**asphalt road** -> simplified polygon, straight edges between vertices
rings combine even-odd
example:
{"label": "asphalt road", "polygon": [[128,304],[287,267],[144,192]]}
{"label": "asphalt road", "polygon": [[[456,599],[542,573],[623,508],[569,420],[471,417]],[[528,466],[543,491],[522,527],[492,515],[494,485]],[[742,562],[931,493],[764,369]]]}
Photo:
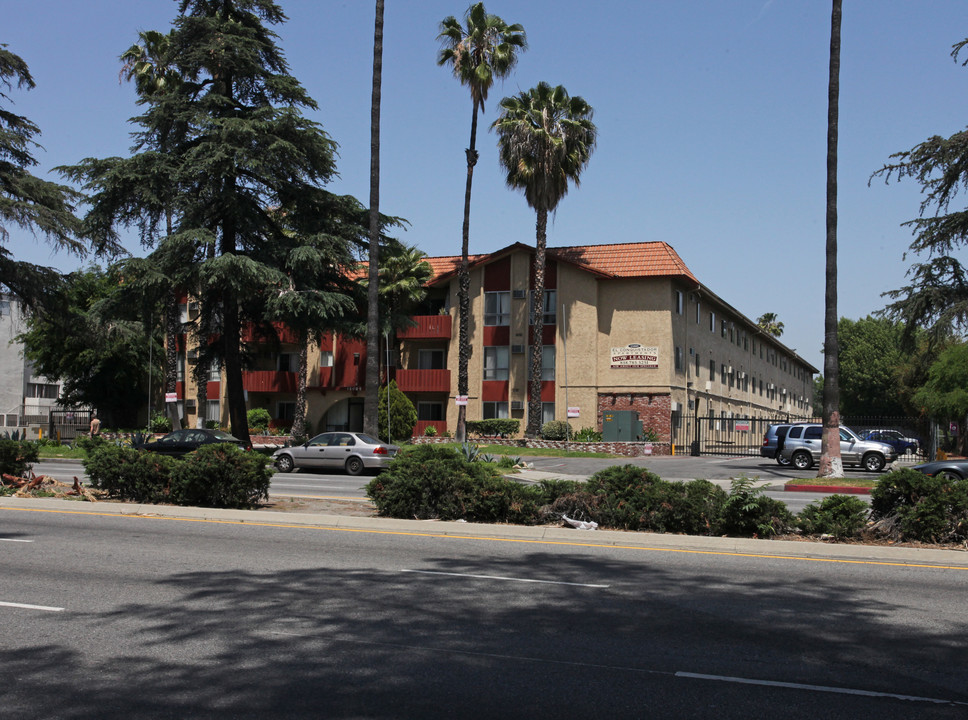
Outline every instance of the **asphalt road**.
{"label": "asphalt road", "polygon": [[854,556],[788,557],[739,553],[725,540],[705,539],[693,549],[600,546],[576,539],[560,541],[438,535],[432,523],[373,522],[372,530],[285,526],[285,516],[260,513],[255,521],[182,519],[4,509],[0,508],[0,702],[5,720],[36,718],[514,718],[607,717],[630,718],[964,718],[968,713],[964,660],[968,653],[968,619],[963,610],[968,567],[897,564]]}

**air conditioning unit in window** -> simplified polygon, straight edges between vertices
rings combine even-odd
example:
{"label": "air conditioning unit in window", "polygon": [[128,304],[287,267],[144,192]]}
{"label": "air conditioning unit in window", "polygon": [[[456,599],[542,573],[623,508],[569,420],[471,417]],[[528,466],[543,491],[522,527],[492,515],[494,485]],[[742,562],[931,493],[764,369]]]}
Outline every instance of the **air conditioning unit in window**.
{"label": "air conditioning unit in window", "polygon": [[511,350],[512,354],[523,354],[525,351],[523,344],[517,344],[511,346]]}
{"label": "air conditioning unit in window", "polygon": [[185,399],[185,405],[186,411],[193,412],[196,406],[196,399]]}
{"label": "air conditioning unit in window", "polygon": [[511,410],[515,411],[519,411],[523,410],[523,401],[511,401]]}
{"label": "air conditioning unit in window", "polygon": [[194,317],[198,315],[200,311],[200,304],[197,302],[188,302],[188,313],[190,317]]}
{"label": "air conditioning unit in window", "polygon": [[193,361],[197,360],[198,354],[198,349],[193,349],[188,351],[187,352],[187,358],[189,361]]}
{"label": "air conditioning unit in window", "polygon": [[514,289],[512,292],[512,297],[515,299],[525,299],[527,294],[525,289]]}
{"label": "air conditioning unit in window", "polygon": [[707,392],[711,391],[712,387],[712,381],[708,380],[707,380],[705,384],[705,388],[706,392]]}

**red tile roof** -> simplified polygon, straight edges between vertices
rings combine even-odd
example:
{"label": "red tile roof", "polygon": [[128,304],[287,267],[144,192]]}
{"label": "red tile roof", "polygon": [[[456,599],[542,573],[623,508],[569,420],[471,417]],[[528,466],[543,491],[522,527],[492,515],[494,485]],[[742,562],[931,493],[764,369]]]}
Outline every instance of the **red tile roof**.
{"label": "red tile roof", "polygon": [[698,281],[672,247],[664,242],[655,242],[623,243],[604,245],[575,246],[548,249],[548,256],[615,277],[660,277],[677,276],[686,277],[698,284]]}

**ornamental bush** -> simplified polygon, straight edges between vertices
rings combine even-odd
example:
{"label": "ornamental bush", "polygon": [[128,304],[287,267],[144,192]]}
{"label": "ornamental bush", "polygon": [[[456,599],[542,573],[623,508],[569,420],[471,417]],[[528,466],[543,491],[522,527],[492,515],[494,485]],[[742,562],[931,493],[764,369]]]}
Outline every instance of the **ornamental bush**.
{"label": "ornamental bush", "polygon": [[543,439],[556,441],[563,440],[567,440],[571,434],[570,424],[562,420],[552,420],[542,425],[541,430],[541,435]]}
{"label": "ornamental bush", "polygon": [[870,512],[867,503],[852,495],[836,494],[824,498],[817,503],[810,503],[797,517],[797,525],[804,533],[812,535],[829,535],[839,539],[856,536],[864,527]]}
{"label": "ornamental bush", "polygon": [[177,504],[221,508],[252,508],[267,499],[271,476],[270,458],[258,452],[247,452],[229,443],[204,445],[175,465],[171,477],[171,501]]}
{"label": "ornamental bush", "polygon": [[505,418],[494,418],[482,420],[466,422],[466,430],[468,435],[487,436],[499,436],[503,438],[515,435],[519,432],[520,424],[520,420]]}
{"label": "ornamental bush", "polygon": [[39,452],[39,444],[25,440],[14,440],[7,437],[0,437],[0,472],[21,477],[31,468],[33,463],[37,461]]}
{"label": "ornamental bush", "polygon": [[107,491],[110,497],[122,500],[150,503],[166,502],[169,498],[169,484],[172,467],[177,461],[166,456],[102,441],[95,441],[88,450],[88,457],[83,463],[92,487]]}
{"label": "ornamental bush", "polygon": [[910,540],[926,542],[962,542],[968,539],[968,480],[948,479],[929,476],[910,468],[904,468],[883,475],[871,490],[871,519],[875,521],[875,532],[880,531],[898,540]]}
{"label": "ornamental bush", "polygon": [[262,434],[267,433],[269,425],[272,419],[270,413],[265,408],[255,408],[247,411],[247,421],[248,427],[257,430]]}
{"label": "ornamental bush", "polygon": [[723,534],[747,537],[769,537],[789,532],[794,527],[795,517],[783,502],[766,496],[761,488],[755,488],[752,479],[742,476],[732,481],[731,488],[723,506],[722,513],[721,530]]}

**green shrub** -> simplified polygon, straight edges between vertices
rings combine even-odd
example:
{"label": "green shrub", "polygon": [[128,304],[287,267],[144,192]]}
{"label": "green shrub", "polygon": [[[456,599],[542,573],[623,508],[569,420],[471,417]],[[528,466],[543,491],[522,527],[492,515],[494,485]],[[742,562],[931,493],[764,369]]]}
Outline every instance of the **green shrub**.
{"label": "green shrub", "polygon": [[493,418],[484,420],[466,422],[466,430],[468,435],[473,434],[482,437],[491,436],[489,437],[498,436],[504,438],[515,435],[519,432],[520,424],[519,420],[504,418]]}
{"label": "green shrub", "polygon": [[686,483],[665,481],[647,469],[630,464],[623,466],[611,466],[591,476],[584,490],[595,499],[577,498],[585,503],[592,519],[601,526],[635,530],[697,534],[718,534],[722,507],[727,495],[724,490],[702,479]]}
{"label": "green shrub", "polygon": [[432,425],[429,425],[425,428],[424,435],[428,437],[433,437],[437,436],[438,432],[436,427]]}
{"label": "green shrub", "polygon": [[5,437],[0,437],[0,472],[11,475],[22,476],[31,468],[33,463],[37,461],[39,453],[39,445],[33,442],[25,440],[16,440]]}
{"label": "green shrub", "polygon": [[824,498],[818,503],[810,503],[797,517],[797,526],[805,533],[813,535],[825,534],[838,538],[852,537],[858,534],[864,526],[871,510],[864,501],[853,495],[835,494]]}
{"label": "green shrub", "polygon": [[206,420],[204,424],[205,429],[220,429],[220,424],[218,420]]}
{"label": "green shrub", "polygon": [[268,457],[260,453],[243,451],[228,442],[202,446],[173,467],[171,479],[171,500],[177,504],[221,508],[244,508],[253,507],[267,498],[272,473]]}
{"label": "green shrub", "polygon": [[572,437],[573,440],[581,442],[601,442],[603,438],[602,432],[592,427],[584,427],[574,433]]}
{"label": "green shrub", "polygon": [[161,412],[156,412],[151,415],[149,422],[149,428],[152,433],[168,433],[172,431],[172,423],[170,418],[165,414]]}
{"label": "green shrub", "polygon": [[543,439],[556,441],[567,440],[571,434],[571,428],[568,422],[561,420],[553,420],[543,424],[541,430],[541,435]]}
{"label": "green shrub", "polygon": [[[412,437],[413,429],[417,422],[417,412],[412,402],[403,392],[399,390],[395,380],[391,380],[388,386],[381,387],[379,396],[378,425],[380,437],[391,443],[393,438],[404,440],[408,440]],[[387,403],[388,394],[390,403],[389,422],[389,430],[391,437],[386,437],[388,420]]]}
{"label": "green shrub", "polygon": [[372,480],[366,487],[366,491],[382,516],[407,518],[452,520],[463,519],[475,522],[507,522],[529,524],[536,522],[541,495],[537,490],[502,478],[493,464],[470,461],[453,449],[434,445],[419,445],[411,451],[396,457],[385,471]]}
{"label": "green shrub", "polygon": [[767,537],[785,533],[792,529],[796,519],[782,501],[767,497],[761,488],[754,487],[753,480],[745,476],[732,480],[731,488],[723,507],[721,530],[724,534],[741,536]]}
{"label": "green shrub", "polygon": [[269,425],[271,421],[271,416],[267,409],[261,408],[255,408],[247,411],[247,421],[248,427],[257,430],[262,434],[267,433]]}
{"label": "green shrub", "polygon": [[92,487],[107,491],[110,497],[123,500],[152,503],[169,501],[169,486],[171,470],[176,461],[166,456],[95,440],[88,451],[88,457],[83,463]]}
{"label": "green shrub", "polygon": [[897,539],[927,542],[960,542],[968,539],[968,480],[946,479],[928,476],[911,468],[904,468],[882,476],[871,490],[871,517],[883,527],[890,526]]}

